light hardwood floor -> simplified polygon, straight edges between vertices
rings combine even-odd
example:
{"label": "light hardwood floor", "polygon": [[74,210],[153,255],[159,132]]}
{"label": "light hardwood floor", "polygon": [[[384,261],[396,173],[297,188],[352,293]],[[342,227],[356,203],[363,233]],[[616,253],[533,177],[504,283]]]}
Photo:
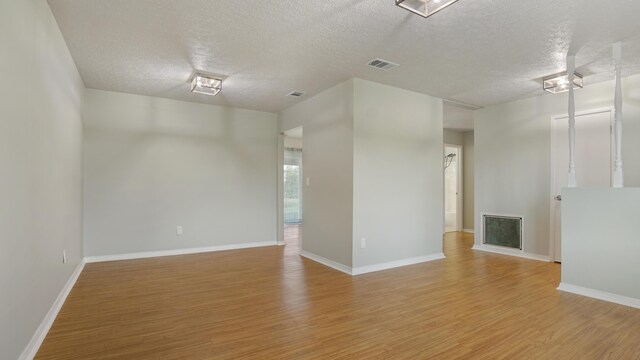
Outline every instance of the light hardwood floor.
{"label": "light hardwood floor", "polygon": [[290,224],[292,225],[285,224],[284,229],[284,241],[287,246],[287,252],[292,252],[296,253],[300,251],[300,244],[301,230],[300,232],[301,225],[297,224]]}
{"label": "light hardwood floor", "polygon": [[88,264],[70,295],[38,354],[39,359],[640,359],[640,310],[556,291],[561,265],[470,250],[473,236],[458,233],[447,235],[445,242],[446,259],[392,270],[352,277],[298,256],[293,247],[275,247],[106,263]]}

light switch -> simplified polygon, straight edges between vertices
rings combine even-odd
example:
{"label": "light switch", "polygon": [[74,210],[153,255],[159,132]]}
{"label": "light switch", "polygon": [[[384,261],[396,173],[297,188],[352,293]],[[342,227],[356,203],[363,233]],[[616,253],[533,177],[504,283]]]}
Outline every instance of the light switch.
{"label": "light switch", "polygon": [[308,176],[306,179],[306,186],[310,186],[310,179]]}
{"label": "light switch", "polygon": [[176,234],[179,235],[183,235],[183,226],[179,226],[181,225],[177,226],[176,230]]}

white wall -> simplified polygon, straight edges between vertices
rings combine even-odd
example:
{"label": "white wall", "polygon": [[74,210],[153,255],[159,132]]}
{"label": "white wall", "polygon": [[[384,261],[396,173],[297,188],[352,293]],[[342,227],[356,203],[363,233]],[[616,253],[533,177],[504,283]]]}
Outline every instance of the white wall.
{"label": "white wall", "polygon": [[576,286],[637,299],[635,303],[640,305],[640,224],[637,219],[640,212],[640,188],[613,189],[609,188],[564,188],[562,194],[563,198],[562,215],[563,222],[562,231],[562,284]]}
{"label": "white wall", "polygon": [[284,141],[284,147],[287,148],[302,149],[303,147],[303,139],[301,138],[286,136],[285,134]]}
{"label": "white wall", "polygon": [[444,141],[445,144],[458,145],[463,145],[464,143],[464,133],[462,132],[448,129],[444,129],[443,131]]}
{"label": "white wall", "polygon": [[[82,200],[81,151],[82,137],[81,106],[84,86],[46,1],[42,0],[2,0],[0,4],[0,115],[0,220],[2,235],[0,243],[0,359],[16,359],[22,353],[50,308],[82,258]],[[67,264],[62,263],[63,248],[67,250]]]}
{"label": "white wall", "polygon": [[[303,209],[305,217],[302,227],[302,250],[352,268],[442,253],[443,186],[442,171],[443,138],[442,129],[442,100],[424,95],[359,79],[351,79],[281,112],[279,116],[279,128],[281,132],[304,125],[303,162],[305,174],[310,180],[310,186],[303,186]],[[368,242],[366,250],[360,249],[360,237],[367,237]]]}
{"label": "white wall", "polygon": [[[443,186],[442,168],[443,146],[442,123],[443,105],[441,99],[397,88],[354,78],[354,96],[353,229],[353,267],[364,266],[429,255],[442,253],[443,211]],[[368,239],[366,249],[360,249],[360,240],[363,236]]]}
{"label": "white wall", "polygon": [[352,237],[353,167],[353,80],[348,80],[279,113],[279,127],[281,132],[304,125],[303,158],[304,176],[310,178],[310,186],[303,185],[303,205],[304,221],[302,225],[302,249],[311,253],[350,267],[352,263],[351,241]]}
{"label": "white wall", "polygon": [[[84,125],[84,229],[85,255],[93,256],[247,243],[276,241],[276,203],[277,119],[275,114],[134,95],[93,90],[87,90],[85,96]],[[184,235],[176,236],[177,225],[184,226]]]}
{"label": "white wall", "polygon": [[[550,189],[550,116],[567,113],[568,94],[546,95],[511,102],[482,109],[475,112],[475,176],[476,234],[480,232],[481,213],[524,215],[524,252],[541,255],[549,255],[549,202],[552,195]],[[625,122],[624,127],[623,156],[625,167],[625,181],[627,186],[640,186],[640,111],[640,75],[623,78],[624,103],[623,108]],[[580,111],[613,106],[614,86],[612,81],[587,86],[583,89],[576,91],[576,110]],[[476,242],[480,243],[481,237],[476,235]]]}

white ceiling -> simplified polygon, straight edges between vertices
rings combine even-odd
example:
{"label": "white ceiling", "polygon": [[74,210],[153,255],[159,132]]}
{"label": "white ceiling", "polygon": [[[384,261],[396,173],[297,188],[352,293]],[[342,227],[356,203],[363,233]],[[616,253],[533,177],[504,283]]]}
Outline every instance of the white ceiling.
{"label": "white ceiling", "polygon": [[[308,97],[351,77],[357,77],[470,104],[485,106],[541,93],[541,78],[563,70],[566,52],[577,53],[578,70],[586,75],[586,84],[610,79],[611,43],[624,39],[626,74],[640,73],[640,0],[595,1],[591,0],[462,0],[426,20],[395,6],[393,0],[302,0],[292,1],[236,0],[48,0],[87,87],[267,111],[279,111],[302,100],[284,96],[294,90],[306,92]],[[222,92],[216,97],[190,94],[188,81],[195,70],[227,76]],[[398,63],[400,67],[388,72],[369,68],[363,65],[375,56]]]}

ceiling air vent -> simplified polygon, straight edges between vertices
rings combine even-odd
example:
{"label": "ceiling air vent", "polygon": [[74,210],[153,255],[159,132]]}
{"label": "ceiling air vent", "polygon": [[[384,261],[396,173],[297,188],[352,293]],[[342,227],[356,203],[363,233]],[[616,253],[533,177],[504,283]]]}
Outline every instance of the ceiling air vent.
{"label": "ceiling air vent", "polygon": [[393,63],[389,61],[378,58],[368,61],[367,66],[369,66],[377,69],[386,70],[390,70],[399,66],[399,64]]}
{"label": "ceiling air vent", "polygon": [[296,97],[301,97],[305,95],[305,94],[306,93],[297,91],[293,91],[288,94],[287,95],[287,96]]}

